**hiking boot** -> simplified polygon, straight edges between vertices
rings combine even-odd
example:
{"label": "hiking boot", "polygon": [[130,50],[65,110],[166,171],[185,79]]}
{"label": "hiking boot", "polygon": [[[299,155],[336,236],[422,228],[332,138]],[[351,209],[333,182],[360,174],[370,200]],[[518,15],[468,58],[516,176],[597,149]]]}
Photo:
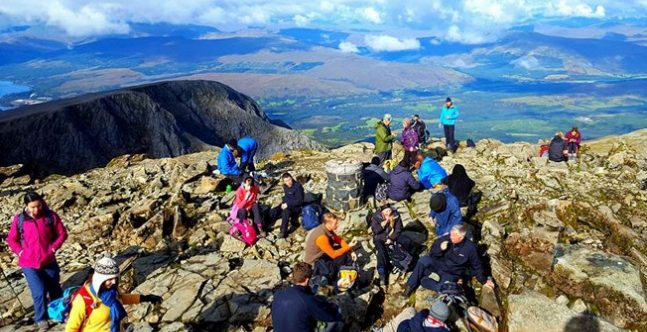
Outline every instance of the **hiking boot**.
{"label": "hiking boot", "polygon": [[49,324],[46,320],[42,320],[35,323],[35,324],[39,330],[46,330],[50,328]]}
{"label": "hiking boot", "polygon": [[415,292],[414,288],[413,288],[408,285],[402,294],[403,297],[408,298]]}
{"label": "hiking boot", "polygon": [[287,234],[285,233],[281,233],[283,232],[279,233],[278,237],[281,239],[285,239],[287,236]]}

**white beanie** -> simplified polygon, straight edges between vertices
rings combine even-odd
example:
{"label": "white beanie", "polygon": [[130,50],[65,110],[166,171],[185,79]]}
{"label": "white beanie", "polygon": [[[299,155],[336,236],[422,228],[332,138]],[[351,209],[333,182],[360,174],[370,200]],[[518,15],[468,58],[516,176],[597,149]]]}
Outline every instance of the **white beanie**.
{"label": "white beanie", "polygon": [[93,289],[98,295],[101,285],[107,280],[119,277],[119,267],[116,261],[109,257],[103,257],[97,261],[94,267],[94,273],[92,279],[92,285]]}

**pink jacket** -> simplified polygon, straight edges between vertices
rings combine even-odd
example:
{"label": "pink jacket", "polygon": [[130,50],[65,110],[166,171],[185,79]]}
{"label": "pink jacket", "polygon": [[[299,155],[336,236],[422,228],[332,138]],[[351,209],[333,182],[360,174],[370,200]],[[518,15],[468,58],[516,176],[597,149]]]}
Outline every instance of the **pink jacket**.
{"label": "pink jacket", "polygon": [[[54,212],[50,210],[45,210],[41,216],[36,219],[34,219],[25,212],[25,217],[23,222],[22,241],[18,228],[19,215],[14,215],[7,238],[7,242],[11,250],[19,257],[18,262],[19,267],[39,269],[47,265],[56,261],[55,255],[55,251],[59,249],[67,237],[67,232],[59,216]],[[51,213],[53,223],[50,226],[47,213]]]}
{"label": "pink jacket", "polygon": [[240,208],[244,208],[247,210],[251,209],[253,205],[257,202],[257,198],[259,190],[259,188],[257,185],[253,185],[250,191],[250,196],[245,200],[246,192],[242,184],[237,190],[234,204]]}

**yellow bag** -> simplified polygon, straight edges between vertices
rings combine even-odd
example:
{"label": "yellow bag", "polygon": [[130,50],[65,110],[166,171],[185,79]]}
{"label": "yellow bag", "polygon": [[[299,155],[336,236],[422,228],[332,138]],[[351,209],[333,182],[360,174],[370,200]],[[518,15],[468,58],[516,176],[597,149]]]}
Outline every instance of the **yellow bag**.
{"label": "yellow bag", "polygon": [[351,266],[347,266],[345,267],[341,267],[339,273],[339,279],[337,283],[338,289],[343,292],[349,289],[353,286],[358,275],[358,272],[356,268]]}

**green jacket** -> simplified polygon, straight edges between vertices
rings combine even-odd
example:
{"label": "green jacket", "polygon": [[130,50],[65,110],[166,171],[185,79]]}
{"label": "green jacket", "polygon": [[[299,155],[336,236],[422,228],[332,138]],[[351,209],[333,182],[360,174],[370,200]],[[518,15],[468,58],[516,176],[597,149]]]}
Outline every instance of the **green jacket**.
{"label": "green jacket", "polygon": [[392,150],[392,143],[396,138],[391,132],[390,128],[387,128],[382,121],[378,121],[375,126],[376,130],[375,154],[377,154],[386,151]]}

